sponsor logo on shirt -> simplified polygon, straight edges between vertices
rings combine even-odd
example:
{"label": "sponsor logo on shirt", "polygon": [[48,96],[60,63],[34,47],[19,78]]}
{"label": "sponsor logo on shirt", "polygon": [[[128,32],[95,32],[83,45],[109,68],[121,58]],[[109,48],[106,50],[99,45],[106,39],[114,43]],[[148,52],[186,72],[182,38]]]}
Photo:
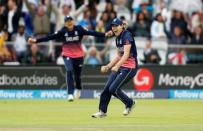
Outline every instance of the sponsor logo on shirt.
{"label": "sponsor logo on shirt", "polygon": [[68,33],[64,33],[66,34],[63,36],[67,37],[68,35]]}
{"label": "sponsor logo on shirt", "polygon": [[79,40],[79,36],[76,36],[72,37],[66,37],[66,42],[78,41]]}

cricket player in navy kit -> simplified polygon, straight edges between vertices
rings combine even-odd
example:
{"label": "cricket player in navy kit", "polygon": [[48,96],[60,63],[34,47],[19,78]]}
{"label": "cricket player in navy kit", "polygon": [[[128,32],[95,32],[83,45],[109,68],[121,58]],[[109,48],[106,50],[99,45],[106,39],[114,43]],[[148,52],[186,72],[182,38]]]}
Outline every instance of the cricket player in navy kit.
{"label": "cricket player in navy kit", "polygon": [[121,89],[121,87],[136,75],[137,70],[138,66],[137,59],[137,51],[135,43],[133,36],[129,31],[124,28],[123,23],[120,19],[116,18],[112,21],[112,30],[114,34],[116,37],[116,46],[118,49],[118,56],[113,59],[110,63],[106,65],[101,67],[101,72],[105,73],[106,72],[110,69],[112,71],[110,75],[102,93],[101,92],[99,107],[99,112],[96,113],[91,116],[95,118],[101,117],[105,117],[107,112],[108,105],[111,99],[112,95],[119,99],[120,100],[125,104],[125,109],[123,113],[124,116],[127,116],[131,111],[135,105],[135,102],[124,93]]}
{"label": "cricket player in navy kit", "polygon": [[[83,62],[84,52],[81,45],[81,42],[84,35],[89,35],[99,37],[105,37],[105,35],[108,36],[107,34],[94,31],[85,29],[79,25],[74,25],[74,22],[72,17],[70,16],[66,16],[65,19],[65,25],[62,29],[55,33],[39,39],[29,38],[28,42],[31,44],[36,43],[43,42],[55,39],[59,39],[59,38],[63,40],[62,53],[67,73],[67,78],[68,96],[68,100],[73,102],[74,96],[72,95],[75,94],[75,97],[79,98],[81,93],[82,86],[81,85],[81,74]],[[75,93],[74,94],[74,89],[76,88]],[[73,78],[74,75],[74,80]]]}

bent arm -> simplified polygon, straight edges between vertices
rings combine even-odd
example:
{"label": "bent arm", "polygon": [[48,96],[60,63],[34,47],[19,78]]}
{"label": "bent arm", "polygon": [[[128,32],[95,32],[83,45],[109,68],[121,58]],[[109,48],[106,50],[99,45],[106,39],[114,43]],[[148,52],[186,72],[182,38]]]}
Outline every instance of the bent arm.
{"label": "bent arm", "polygon": [[119,57],[118,56],[116,57],[112,60],[111,59],[110,63],[107,64],[108,69],[109,68],[111,68],[119,61]]}
{"label": "bent arm", "polygon": [[84,12],[85,9],[87,5],[85,4],[83,4],[75,11],[74,16],[75,18],[79,18],[78,17],[82,12]]}
{"label": "bent arm", "polygon": [[31,5],[28,1],[29,0],[24,0],[26,6],[31,14],[32,18],[33,17],[35,16],[35,12]]}
{"label": "bent arm", "polygon": [[130,54],[131,44],[127,44],[125,45],[124,46],[124,53],[120,60],[119,60],[115,66],[119,67],[123,64],[124,64],[127,59],[128,59]]}

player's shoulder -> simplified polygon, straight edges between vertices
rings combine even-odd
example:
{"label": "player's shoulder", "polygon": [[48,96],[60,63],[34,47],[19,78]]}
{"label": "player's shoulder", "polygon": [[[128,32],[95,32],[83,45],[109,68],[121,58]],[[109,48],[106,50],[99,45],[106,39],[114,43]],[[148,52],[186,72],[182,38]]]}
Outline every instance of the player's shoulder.
{"label": "player's shoulder", "polygon": [[64,27],[61,28],[61,29],[53,33],[56,34],[62,34],[66,32],[66,28]]}
{"label": "player's shoulder", "polygon": [[82,30],[84,28],[80,25],[75,25],[74,28],[77,29]]}
{"label": "player's shoulder", "polygon": [[55,33],[61,32],[65,32],[66,31],[66,27],[65,26],[63,27],[59,30]]}
{"label": "player's shoulder", "polygon": [[123,35],[132,35],[132,34],[129,30],[125,29],[123,32]]}
{"label": "player's shoulder", "polygon": [[129,31],[125,29],[122,34],[123,37],[133,37],[132,33]]}
{"label": "player's shoulder", "polygon": [[75,31],[81,32],[83,29],[81,25],[75,25],[74,28]]}
{"label": "player's shoulder", "polygon": [[59,30],[63,31],[66,30],[66,27],[64,26]]}
{"label": "player's shoulder", "polygon": [[82,28],[82,26],[80,25],[75,25],[74,27],[78,28]]}

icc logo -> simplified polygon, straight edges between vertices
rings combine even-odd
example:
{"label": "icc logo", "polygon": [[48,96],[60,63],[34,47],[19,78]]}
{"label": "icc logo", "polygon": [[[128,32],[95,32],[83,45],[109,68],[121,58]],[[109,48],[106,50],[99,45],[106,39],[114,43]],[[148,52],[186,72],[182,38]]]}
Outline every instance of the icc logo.
{"label": "icc logo", "polygon": [[133,80],[134,80],[134,85],[135,89],[137,89],[139,91],[147,91],[151,90],[151,87],[152,89],[154,83],[154,79],[153,75],[149,69],[145,68],[140,68],[137,73]]}

